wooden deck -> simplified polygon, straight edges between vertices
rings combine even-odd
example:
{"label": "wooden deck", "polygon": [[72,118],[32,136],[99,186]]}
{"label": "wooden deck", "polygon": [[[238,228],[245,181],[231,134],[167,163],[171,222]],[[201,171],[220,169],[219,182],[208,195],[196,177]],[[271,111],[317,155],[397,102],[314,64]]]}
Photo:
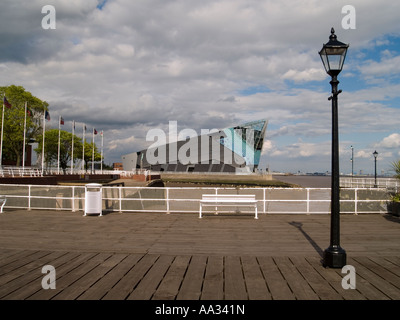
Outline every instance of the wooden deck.
{"label": "wooden deck", "polygon": [[[75,300],[307,300],[400,300],[400,218],[384,215],[341,216],[341,245],[347,252],[348,259],[347,264],[354,266],[356,271],[356,289],[342,289],[343,275],[340,269],[324,269],[321,264],[321,253],[329,244],[330,217],[326,215],[261,215],[257,221],[252,215],[234,216],[207,216],[199,220],[196,214],[129,214],[111,213],[102,217],[94,216],[83,217],[82,212],[36,211],[15,210],[0,214],[0,300]],[[46,275],[41,272],[43,265],[53,265],[56,271],[56,289],[43,290],[42,279]]]}

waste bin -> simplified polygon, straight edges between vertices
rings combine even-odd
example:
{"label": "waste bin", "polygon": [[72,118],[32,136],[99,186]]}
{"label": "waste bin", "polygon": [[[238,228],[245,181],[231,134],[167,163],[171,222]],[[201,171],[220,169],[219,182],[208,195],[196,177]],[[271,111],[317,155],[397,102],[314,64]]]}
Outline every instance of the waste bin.
{"label": "waste bin", "polygon": [[85,184],[85,208],[84,217],[88,214],[98,214],[102,217],[102,185],[100,184],[95,183]]}

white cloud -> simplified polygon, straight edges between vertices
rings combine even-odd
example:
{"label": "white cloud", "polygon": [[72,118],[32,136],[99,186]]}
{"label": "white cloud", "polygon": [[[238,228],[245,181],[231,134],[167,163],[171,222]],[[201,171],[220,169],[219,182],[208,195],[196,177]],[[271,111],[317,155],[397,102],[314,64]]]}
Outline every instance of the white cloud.
{"label": "white cloud", "polygon": [[398,133],[393,133],[386,137],[380,142],[375,146],[378,146],[384,148],[400,148],[400,134]]}

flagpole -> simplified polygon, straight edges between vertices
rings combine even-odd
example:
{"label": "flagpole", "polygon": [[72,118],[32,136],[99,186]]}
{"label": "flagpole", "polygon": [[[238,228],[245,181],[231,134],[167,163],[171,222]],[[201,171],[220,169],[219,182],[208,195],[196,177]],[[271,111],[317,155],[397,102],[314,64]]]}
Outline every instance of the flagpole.
{"label": "flagpole", "polygon": [[5,92],[3,95],[3,101],[2,114],[2,118],[1,135],[0,152],[0,167],[2,167],[2,157],[3,141],[3,135],[4,119],[4,104]]}
{"label": "flagpole", "polygon": [[73,159],[74,152],[73,154],[74,148],[74,132],[75,126],[75,122],[73,119],[72,130],[72,144],[71,161],[71,174],[73,174],[73,170],[74,158]]}
{"label": "flagpole", "polygon": [[102,138],[101,143],[101,173],[102,175],[103,165],[103,129],[101,132],[101,140]]}
{"label": "flagpole", "polygon": [[26,136],[26,120],[27,106],[27,102],[25,102],[25,107],[24,124],[24,129],[23,146],[23,150],[22,163],[23,171],[24,173],[25,163],[25,152]]}
{"label": "flagpole", "polygon": [[42,177],[44,174],[44,152],[45,146],[44,148],[45,144],[45,131],[46,115],[46,110],[44,110],[43,119],[43,133],[42,150]]}
{"label": "flagpole", "polygon": [[85,140],[85,130],[86,132],[85,124],[83,124],[83,141],[82,156],[82,169],[84,172],[84,163],[85,165],[84,156]]}
{"label": "flagpole", "polygon": [[61,121],[61,116],[59,116],[59,127],[58,142],[58,153],[57,168],[57,172],[59,175],[59,170],[60,154],[60,137]]}
{"label": "flagpole", "polygon": [[95,130],[93,127],[92,134],[92,175],[94,172],[94,130]]}

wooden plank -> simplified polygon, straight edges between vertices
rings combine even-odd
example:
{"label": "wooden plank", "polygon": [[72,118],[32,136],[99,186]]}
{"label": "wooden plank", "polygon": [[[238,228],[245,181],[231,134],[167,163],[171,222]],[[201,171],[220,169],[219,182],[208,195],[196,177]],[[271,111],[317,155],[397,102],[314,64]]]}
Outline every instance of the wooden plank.
{"label": "wooden plank", "polygon": [[[381,267],[385,269],[391,273],[397,276],[397,278],[395,279],[399,279],[400,275],[400,265],[395,264],[390,261],[388,257],[382,257],[370,256],[369,259]],[[398,280],[394,280],[396,281],[393,283],[398,283]],[[392,277],[391,275],[388,276]]]}
{"label": "wooden plank", "polygon": [[[342,300],[342,297],[331,287],[330,283],[317,272],[307,261],[304,257],[291,257],[290,259],[299,271],[321,300]],[[323,268],[323,266],[318,266],[318,268]]]}
{"label": "wooden plank", "polygon": [[126,299],[131,292],[133,291],[137,284],[141,281],[144,276],[153,265],[154,263],[159,257],[158,255],[146,254],[124,275],[116,285],[112,287],[102,299],[107,300],[119,300]]}
{"label": "wooden plank", "polygon": [[205,275],[203,285],[203,290],[200,299],[203,300],[220,300],[224,299],[224,292],[223,287],[224,283],[223,274],[223,256],[209,256],[207,262]]}
{"label": "wooden plank", "polygon": [[51,252],[43,251],[39,251],[32,255],[26,256],[28,257],[23,257],[14,263],[8,265],[4,267],[8,271],[0,277],[0,287],[7,283],[17,278],[34,269],[39,269],[40,267],[39,273],[43,264],[38,263],[39,260],[51,254]]}
{"label": "wooden plank", "polygon": [[272,297],[269,291],[262,273],[261,268],[257,261],[256,257],[250,256],[243,256],[241,258],[244,276],[249,300],[271,300]]}
{"label": "wooden plank", "polygon": [[159,258],[144,277],[138,284],[132,293],[128,296],[127,300],[147,300],[151,299],[158,287],[160,283],[170,266],[174,258],[173,256],[164,255]]}
{"label": "wooden plank", "polygon": [[[42,267],[57,258],[65,254],[66,253],[60,252],[54,252],[33,261],[14,271],[9,273],[9,275],[13,275],[13,279],[4,285],[0,287],[0,298],[2,298],[7,295],[8,295],[21,287],[28,287],[31,282],[41,276],[43,276],[41,272]],[[37,281],[38,287],[41,287],[41,280]]]}
{"label": "wooden plank", "polygon": [[234,256],[226,256],[225,259],[224,272],[225,278],[224,276],[225,282],[225,299],[230,300],[247,300],[248,298],[241,262],[240,257]]}
{"label": "wooden plank", "polygon": [[160,284],[152,298],[154,300],[174,300],[178,294],[180,286],[183,280],[184,276],[189,264],[190,256],[177,256],[174,260],[165,276],[162,280]]}
{"label": "wooden plank", "polygon": [[[277,265],[272,257],[258,257],[257,259],[263,274],[266,283],[269,290],[270,298],[274,300],[294,300],[295,296],[291,290],[287,281],[283,276]],[[285,270],[284,265],[285,262],[282,258],[278,260]],[[291,272],[289,268],[288,272]]]}
{"label": "wooden plank", "polygon": [[[41,268],[38,270],[33,270],[18,279],[23,278],[20,282],[15,284],[16,290],[5,297],[3,299],[22,300],[28,298],[40,290],[44,290],[42,287],[42,280],[45,275],[41,273]],[[57,279],[57,271],[62,265],[70,262],[70,261],[78,256],[78,253],[71,253],[55,252],[55,256],[51,255],[45,256],[46,260],[40,262],[44,265],[50,264],[55,268],[56,272],[56,281]]]}
{"label": "wooden plank", "polygon": [[78,300],[98,300],[100,299],[110,291],[113,286],[120,281],[120,279],[144,256],[141,254],[130,254],[116,266],[112,269],[98,281],[88,289],[80,296],[79,295]]}
{"label": "wooden plank", "polygon": [[110,254],[103,253],[98,255],[96,259],[92,259],[84,265],[92,262],[93,266],[89,271],[77,280],[75,281],[56,296],[53,298],[56,300],[71,300],[76,299],[86,290],[94,283],[98,281],[102,277],[111,269],[121,261],[127,255],[121,254],[115,254],[110,256]]}
{"label": "wooden plank", "polygon": [[0,271],[2,266],[8,264],[11,259],[11,262],[16,260],[15,256],[20,255],[22,250],[18,249],[17,250],[9,249],[0,249]]}
{"label": "wooden plank", "polygon": [[201,297],[202,288],[204,277],[207,261],[207,256],[193,256],[190,261],[187,271],[183,280],[182,285],[177,296],[177,300],[197,300]]}
{"label": "wooden plank", "polygon": [[87,272],[87,268],[92,266],[90,262],[88,266],[88,261],[89,261],[99,255],[95,253],[83,253],[78,255],[75,259],[73,259],[68,263],[63,265],[56,270],[56,289],[41,290],[37,292],[28,298],[30,300],[47,300],[51,299],[65,288],[78,279]]}
{"label": "wooden plank", "polygon": [[375,275],[366,269],[356,261],[349,257],[347,259],[347,264],[355,267],[356,275],[356,287],[359,292],[369,300],[389,300],[390,298],[384,293],[378,289],[372,284],[371,280],[371,276],[374,277]]}
{"label": "wooden plank", "polygon": [[357,289],[347,289],[347,290],[342,287],[342,280],[345,275],[337,272],[337,270],[328,268],[321,268],[321,258],[317,257],[307,257],[306,259],[329,284],[340,294],[343,299],[348,300],[367,300]]}
{"label": "wooden plank", "polygon": [[[364,257],[355,257],[352,259],[359,263],[357,267],[355,266],[357,274],[361,273],[363,275],[367,276],[370,283],[383,292],[389,297],[394,300],[400,300],[400,291],[398,285],[398,277],[390,273],[383,268],[379,267],[374,263],[371,262],[368,258]],[[396,284],[391,283],[395,282]]]}
{"label": "wooden plank", "polygon": [[288,257],[275,257],[274,260],[278,268],[282,274],[291,290],[295,296],[299,300],[318,300],[319,298],[307,282],[289,259]]}
{"label": "wooden plank", "polygon": [[[18,271],[20,274],[22,269],[23,270],[24,266],[29,264],[42,257],[47,255],[51,253],[50,251],[24,251],[16,256],[16,260],[11,260],[5,265],[0,268],[0,275],[1,273],[0,281],[0,285],[9,281],[18,275]],[[22,274],[25,272],[22,270]],[[21,269],[20,271],[17,270]]]}

